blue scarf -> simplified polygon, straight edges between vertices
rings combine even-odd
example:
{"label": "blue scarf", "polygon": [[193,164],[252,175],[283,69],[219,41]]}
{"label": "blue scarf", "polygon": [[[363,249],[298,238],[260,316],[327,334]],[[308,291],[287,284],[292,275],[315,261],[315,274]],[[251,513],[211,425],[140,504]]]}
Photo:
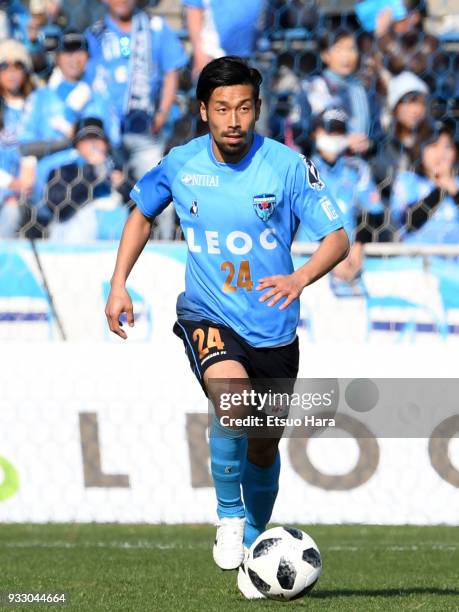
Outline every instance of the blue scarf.
{"label": "blue scarf", "polygon": [[151,79],[153,68],[152,57],[150,19],[145,12],[140,11],[134,15],[131,36],[131,52],[129,66],[129,84],[124,105],[124,114],[128,119],[127,131],[131,132],[144,131],[144,129],[140,129],[140,123],[145,124],[151,122],[154,112],[154,104],[151,95]]}

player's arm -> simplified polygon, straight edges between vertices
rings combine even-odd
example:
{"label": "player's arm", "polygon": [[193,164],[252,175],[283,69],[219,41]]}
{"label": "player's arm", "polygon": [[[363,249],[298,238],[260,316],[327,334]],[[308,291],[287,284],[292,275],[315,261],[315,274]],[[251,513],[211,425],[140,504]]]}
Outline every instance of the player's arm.
{"label": "player's arm", "polygon": [[329,272],[348,255],[350,246],[346,231],[342,228],[329,233],[321,242],[319,247],[305,264],[290,275],[276,275],[261,279],[257,287],[259,291],[269,289],[260,299],[261,303],[269,300],[268,306],[274,306],[282,299],[286,298],[279,309],[283,310],[295,300],[299,298],[304,288],[313,283]]}
{"label": "player's arm", "polygon": [[349,253],[350,248],[350,244],[348,236],[345,230],[341,228],[327,235],[321,242],[319,247],[305,264],[292,274],[296,279],[303,290],[306,286],[310,285],[332,270],[335,266],[346,258]]}
{"label": "player's arm", "polygon": [[328,194],[316,168],[312,162],[302,156],[298,158],[291,176],[290,194],[292,211],[299,220],[307,225],[312,236],[321,243],[319,248],[303,266],[291,274],[285,275],[276,275],[261,279],[257,288],[260,291],[268,289],[260,299],[261,303],[268,301],[268,306],[272,307],[283,299],[280,309],[284,309],[300,296],[305,287],[315,282],[331,270],[348,255],[350,246],[347,234],[343,227],[343,223],[338,208]]}
{"label": "player's arm", "polygon": [[110,330],[125,340],[128,336],[121,326],[120,315],[125,312],[128,325],[132,327],[134,323],[134,317],[132,301],[126,289],[126,281],[133,267],[150,237],[153,218],[146,218],[136,207],[130,215],[125,225],[118,250],[115,268],[111,281],[111,289],[106,306],[105,312]]}
{"label": "player's arm", "polygon": [[130,196],[136,205],[125,225],[118,250],[117,258],[114,272],[111,282],[111,289],[105,312],[110,330],[125,340],[127,336],[121,326],[119,318],[122,313],[126,313],[129,326],[134,326],[134,317],[132,301],[126,289],[126,281],[133,267],[150,237],[152,224],[156,216],[160,214],[172,200],[168,170],[168,155],[159,164],[147,172],[138,182],[131,191]]}

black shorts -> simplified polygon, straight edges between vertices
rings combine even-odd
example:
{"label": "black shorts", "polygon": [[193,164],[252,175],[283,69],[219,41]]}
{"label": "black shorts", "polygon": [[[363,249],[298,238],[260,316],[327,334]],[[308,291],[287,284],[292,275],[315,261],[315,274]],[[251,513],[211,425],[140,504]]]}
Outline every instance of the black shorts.
{"label": "black shorts", "polygon": [[182,339],[192,369],[206,394],[203,378],[205,370],[211,365],[220,361],[233,360],[241,363],[246,370],[250,379],[286,379],[295,380],[298,374],[299,360],[299,345],[297,336],[293,342],[285,346],[268,348],[256,348],[247,343],[244,339],[231,329],[222,325],[203,320],[199,321],[184,320],[180,319],[174,325],[173,332]]}

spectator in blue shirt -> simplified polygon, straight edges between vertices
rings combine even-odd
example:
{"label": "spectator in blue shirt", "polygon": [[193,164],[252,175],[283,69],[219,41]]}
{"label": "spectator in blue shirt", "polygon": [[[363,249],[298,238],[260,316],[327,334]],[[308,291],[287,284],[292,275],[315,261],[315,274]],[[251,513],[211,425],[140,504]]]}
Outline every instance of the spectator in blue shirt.
{"label": "spectator in blue shirt", "polygon": [[[89,77],[95,91],[107,92],[113,101],[121,128],[123,146],[127,154],[129,166],[137,180],[158,163],[163,156],[166,142],[165,126],[176,97],[179,70],[186,65],[188,59],[177,36],[160,16],[151,17],[144,11],[138,9],[136,0],[121,2],[117,0],[107,0],[108,14],[89,29],[87,35],[90,53]],[[171,205],[160,220],[160,238],[171,239],[175,236],[175,215]]]}
{"label": "spectator in blue shirt", "polygon": [[20,200],[22,195],[27,195],[31,185],[21,177],[20,166],[20,155],[17,140],[19,127],[23,116],[25,102],[34,87],[30,78],[31,60],[24,46],[16,40],[8,40],[0,43],[0,238],[10,238],[15,236],[20,221]]}
{"label": "spectator in blue shirt", "polygon": [[109,102],[100,95],[92,91],[89,84],[83,79],[88,58],[86,38],[75,30],[64,33],[59,43],[56,59],[56,67],[47,85],[36,90],[27,103],[26,113],[23,128],[20,135],[21,149],[22,153],[40,157],[70,147],[75,122],[84,117],[98,117],[104,120],[106,128],[114,144],[119,139],[116,130],[116,122],[112,121]]}
{"label": "spectator in blue shirt", "polygon": [[162,133],[176,96],[179,70],[187,64],[187,57],[177,36],[160,16],[151,17],[144,11],[136,9],[136,0],[127,0],[121,3],[116,0],[107,0],[108,14],[90,28],[87,34],[90,54],[89,76],[96,91],[107,91],[115,106],[123,134],[123,142],[130,155],[130,163],[136,176],[140,177],[160,160],[163,154],[164,138]]}
{"label": "spectator in blue shirt", "polygon": [[193,50],[193,76],[197,77],[206,64],[213,59],[228,55],[233,55],[249,59],[253,54],[260,24],[266,5],[266,0],[245,0],[243,5],[236,6],[234,0],[182,0],[182,4],[186,7],[187,23],[189,35]]}
{"label": "spectator in blue shirt", "polygon": [[329,106],[338,104],[344,108],[349,118],[349,126],[348,145],[351,152],[362,154],[367,152],[370,147],[370,139],[376,139],[380,134],[379,111],[374,96],[370,98],[358,76],[357,72],[359,61],[359,55],[354,34],[349,30],[340,28],[323,35],[319,42],[321,58],[326,67],[321,74],[310,79],[303,80],[300,84],[300,89],[292,115],[296,118],[292,121],[294,132],[299,127],[303,134],[307,133],[314,119]]}
{"label": "spectator in blue shirt", "polygon": [[[331,107],[320,114],[316,121],[312,135],[315,151],[312,159],[323,181],[341,210],[344,227],[352,244],[349,254],[333,271],[333,276],[346,283],[352,282],[360,273],[363,259],[363,243],[371,241],[374,237],[373,230],[381,224],[384,211],[380,196],[373,179],[369,165],[359,157],[352,155],[349,146],[349,117],[342,107]],[[310,237],[305,226],[301,226],[295,239],[310,242]]]}
{"label": "spectator in blue shirt", "polygon": [[413,172],[401,172],[397,177],[392,194],[391,203],[392,220],[398,231],[399,237],[403,242],[421,244],[459,244],[459,180],[457,176],[457,149],[448,127],[443,124],[433,125],[430,135],[420,143],[417,149],[418,161]]}

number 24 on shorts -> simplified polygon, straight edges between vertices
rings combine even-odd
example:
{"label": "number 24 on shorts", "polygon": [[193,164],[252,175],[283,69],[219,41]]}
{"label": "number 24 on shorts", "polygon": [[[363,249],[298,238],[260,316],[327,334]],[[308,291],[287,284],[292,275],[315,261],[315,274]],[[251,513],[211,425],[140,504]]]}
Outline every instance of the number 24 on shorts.
{"label": "number 24 on shorts", "polygon": [[207,335],[207,346],[204,346],[206,340],[205,335],[205,331],[201,328],[197,328],[194,332],[192,337],[194,342],[198,342],[199,359],[203,359],[209,352],[210,348],[215,348],[220,351],[225,349],[225,345],[222,340],[219,329],[213,327],[209,327]]}
{"label": "number 24 on shorts", "polygon": [[226,261],[221,264],[221,271],[227,272],[227,277],[223,286],[223,291],[228,292],[235,292],[239,288],[245,289],[248,291],[252,291],[253,287],[253,282],[251,276],[249,261],[245,260],[240,263],[235,286],[232,283],[236,273],[236,266],[230,261]]}

